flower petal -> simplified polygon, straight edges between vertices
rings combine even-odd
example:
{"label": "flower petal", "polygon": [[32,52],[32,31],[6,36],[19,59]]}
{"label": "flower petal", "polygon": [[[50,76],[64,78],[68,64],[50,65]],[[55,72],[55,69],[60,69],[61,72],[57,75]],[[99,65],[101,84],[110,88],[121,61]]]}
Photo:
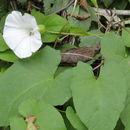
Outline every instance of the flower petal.
{"label": "flower petal", "polygon": [[36,52],[42,45],[42,41],[39,39],[38,39],[34,36],[32,40],[31,46],[31,50],[32,52]]}
{"label": "flower petal", "polygon": [[5,22],[5,26],[3,32],[3,36],[6,43],[14,52],[19,58],[24,58],[28,57],[32,55],[32,52],[36,52],[42,45],[41,35],[40,34],[38,30],[38,26],[36,21],[34,17],[29,14],[25,13],[22,17],[22,15],[21,13],[17,11],[13,11],[12,13],[8,15]]}
{"label": "flower petal", "polygon": [[[23,18],[24,24],[25,22],[27,27],[33,27],[33,29],[38,30],[37,21],[36,23],[35,17],[30,15],[30,14],[25,13],[23,16]],[[27,25],[28,25],[29,26],[27,26]]]}
{"label": "flower petal", "polygon": [[28,32],[24,29],[19,29],[7,27],[5,27],[3,33],[3,37],[6,43],[11,49],[15,49],[20,43],[22,40],[28,36],[27,33]]}
{"label": "flower petal", "polygon": [[31,56],[32,54],[32,52],[30,47],[31,43],[32,45],[30,37],[25,38],[14,50],[14,53],[20,58],[26,58]]}
{"label": "flower petal", "polygon": [[17,28],[21,28],[23,24],[22,15],[21,13],[17,11],[13,11],[12,13],[8,15],[5,21],[5,26],[10,27]]}

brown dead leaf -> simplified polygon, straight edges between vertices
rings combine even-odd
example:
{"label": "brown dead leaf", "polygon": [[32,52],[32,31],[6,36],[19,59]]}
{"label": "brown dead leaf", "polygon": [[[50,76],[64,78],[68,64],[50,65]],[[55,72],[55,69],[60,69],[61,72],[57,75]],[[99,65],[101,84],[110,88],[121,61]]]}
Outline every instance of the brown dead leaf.
{"label": "brown dead leaf", "polygon": [[85,0],[79,0],[79,4],[81,7],[87,11],[89,10],[87,1]]}
{"label": "brown dead leaf", "polygon": [[67,50],[66,50],[62,52],[61,51],[61,55],[62,59],[61,57],[61,63],[77,63],[79,61],[86,62],[92,59],[93,59],[93,58],[96,54],[98,51],[99,53],[100,47],[98,44],[97,46],[91,47],[84,47],[74,48]]}
{"label": "brown dead leaf", "polygon": [[26,117],[25,121],[28,123],[34,123],[36,119],[36,117],[32,115],[30,115]]}
{"label": "brown dead leaf", "polygon": [[27,129],[25,130],[38,130],[39,127],[34,124],[35,120],[36,122],[36,117],[32,115],[28,115],[30,116],[26,117],[25,121],[27,122]]}
{"label": "brown dead leaf", "polygon": [[91,16],[89,14],[79,15],[71,14],[69,15],[77,19],[82,20],[89,18]]}

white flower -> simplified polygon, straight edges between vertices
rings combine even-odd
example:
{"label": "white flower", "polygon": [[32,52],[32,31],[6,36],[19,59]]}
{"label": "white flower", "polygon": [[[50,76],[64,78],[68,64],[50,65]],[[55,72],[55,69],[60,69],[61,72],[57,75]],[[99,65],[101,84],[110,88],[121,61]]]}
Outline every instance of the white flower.
{"label": "white flower", "polygon": [[6,43],[14,52],[19,58],[24,58],[29,57],[33,54],[32,53],[37,51],[42,45],[41,36],[39,31],[38,30],[38,26],[34,17],[29,14],[25,13],[23,16],[20,12],[16,11],[13,11],[12,13],[8,15],[5,21],[5,24],[3,32],[3,37]]}

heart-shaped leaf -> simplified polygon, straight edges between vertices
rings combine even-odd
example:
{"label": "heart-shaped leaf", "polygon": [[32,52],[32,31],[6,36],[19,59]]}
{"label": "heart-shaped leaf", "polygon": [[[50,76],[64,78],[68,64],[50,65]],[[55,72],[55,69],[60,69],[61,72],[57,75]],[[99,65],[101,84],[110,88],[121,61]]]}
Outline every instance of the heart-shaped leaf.
{"label": "heart-shaped leaf", "polygon": [[25,99],[32,98],[38,99],[41,98],[47,102],[53,105],[61,105],[65,103],[71,96],[71,93],[69,87],[69,82],[70,80],[68,75],[66,75],[67,71],[65,71],[64,75],[63,73],[55,77],[54,75],[58,65],[60,62],[60,56],[59,51],[54,50],[49,47],[47,47],[43,49],[38,53],[32,57],[24,60],[20,60],[10,67],[0,78],[0,125],[8,125],[9,121],[9,119],[12,115],[17,114],[17,107],[21,101]]}
{"label": "heart-shaped leaf", "polygon": [[68,107],[66,111],[66,115],[69,121],[70,121],[74,128],[76,128],[78,130],[87,130],[87,129],[83,123],[81,121],[78,116],[74,111],[72,107]]}
{"label": "heart-shaped leaf", "polygon": [[73,73],[74,75],[72,84],[71,89],[72,87],[72,94],[76,111],[80,118],[83,123],[87,126],[89,130],[113,130],[115,127],[121,113],[124,107],[124,104],[127,93],[126,92],[127,87],[126,80],[123,73],[120,70],[121,68],[119,64],[113,61],[106,64],[105,65],[101,70],[99,78],[97,80],[94,76],[92,70],[88,65],[81,63],[79,63],[77,67],[74,69]]}
{"label": "heart-shaped leaf", "polygon": [[123,29],[122,32],[122,38],[124,42],[124,44],[128,47],[130,47],[130,32],[129,34],[130,28],[125,28],[127,29]]}
{"label": "heart-shaped leaf", "polygon": [[[49,16],[45,16],[44,14],[37,12],[39,11],[34,11],[33,9],[32,13],[33,17],[34,15],[36,19],[38,24],[40,25],[40,24],[45,26],[45,28],[46,32],[42,35],[42,38],[43,42],[52,42],[56,40],[57,36],[58,35],[54,33],[60,33],[61,30],[68,24],[67,20],[63,18],[58,15],[54,14]],[[49,31],[51,32],[53,33],[49,33]]]}
{"label": "heart-shaped leaf", "polygon": [[11,128],[11,130],[26,130],[24,129],[33,130],[62,130],[66,130],[66,128],[63,120],[62,117],[58,111],[52,106],[46,103],[42,100],[38,101],[40,100],[28,99],[30,100],[25,100],[24,103],[23,101],[19,107],[19,113],[25,118],[21,118],[21,116],[12,118],[10,122]]}
{"label": "heart-shaped leaf", "polygon": [[118,61],[116,60],[120,61],[125,58],[125,49],[124,42],[121,37],[113,33],[110,33],[106,35],[102,38],[101,43],[101,52],[103,55],[104,58],[105,56],[105,60],[109,61],[110,60],[114,60]]}

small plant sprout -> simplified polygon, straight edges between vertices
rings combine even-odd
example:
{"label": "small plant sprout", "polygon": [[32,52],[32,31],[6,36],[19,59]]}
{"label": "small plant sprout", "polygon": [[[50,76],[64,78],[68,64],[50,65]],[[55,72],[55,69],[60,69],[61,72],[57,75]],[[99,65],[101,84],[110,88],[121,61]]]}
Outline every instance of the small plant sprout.
{"label": "small plant sprout", "polygon": [[32,54],[33,53],[37,51],[42,45],[41,35],[39,31],[39,28],[36,21],[34,17],[29,14],[25,13],[23,16],[20,12],[16,11],[14,11],[8,15],[5,21],[5,24],[3,32],[3,37],[6,43],[13,52],[20,58],[26,58],[31,56]]}

